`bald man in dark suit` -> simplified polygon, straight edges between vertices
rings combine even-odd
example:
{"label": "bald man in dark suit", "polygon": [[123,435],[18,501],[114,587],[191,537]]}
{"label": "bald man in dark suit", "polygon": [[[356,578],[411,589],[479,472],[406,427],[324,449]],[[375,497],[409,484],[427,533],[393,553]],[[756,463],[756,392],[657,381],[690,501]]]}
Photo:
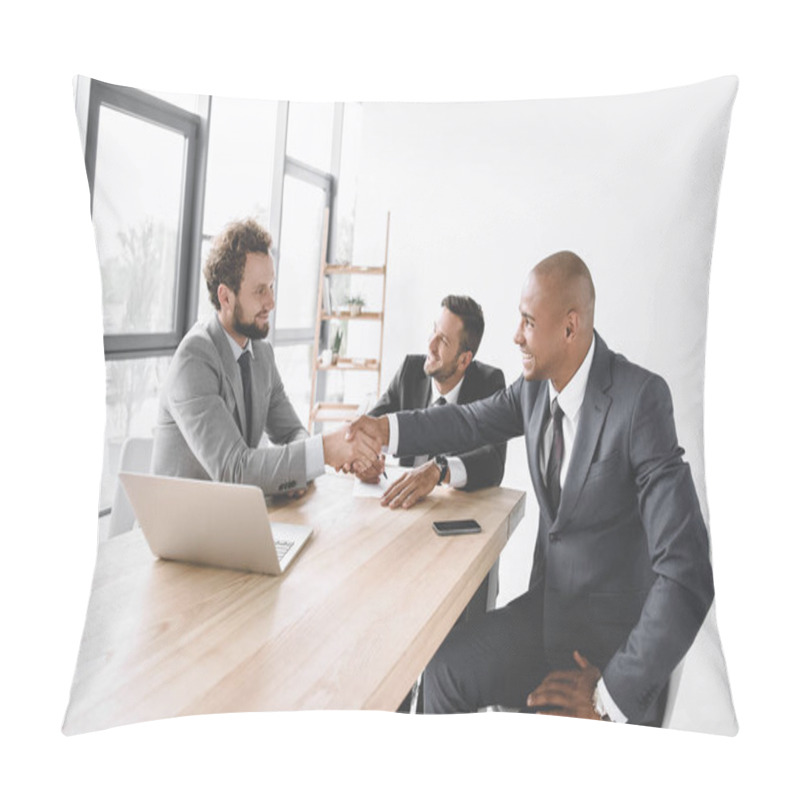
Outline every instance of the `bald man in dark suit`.
{"label": "bald man in dark suit", "polygon": [[521,294],[519,326],[514,339],[521,352],[523,374],[512,386],[488,399],[464,406],[401,413],[377,419],[361,418],[350,429],[367,430],[399,456],[430,448],[473,447],[524,435],[532,481],[541,512],[529,590],[508,605],[452,630],[425,671],[425,712],[466,712],[494,704],[542,713],[654,725],[661,724],[668,678],[691,646],[714,597],[707,533],[690,471],[677,441],[670,393],[664,379],[611,351],[594,329],[595,290],[588,268],[576,254],[564,251],[544,259],[528,275]]}

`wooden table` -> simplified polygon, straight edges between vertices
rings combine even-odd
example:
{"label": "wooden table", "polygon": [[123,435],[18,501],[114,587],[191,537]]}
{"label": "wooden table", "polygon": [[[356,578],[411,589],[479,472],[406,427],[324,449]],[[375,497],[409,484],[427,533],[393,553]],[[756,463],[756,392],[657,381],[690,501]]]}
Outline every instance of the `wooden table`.
{"label": "wooden table", "polygon": [[[373,498],[354,498],[351,476],[325,474],[302,499],[270,505],[273,520],[311,524],[315,532],[285,574],[275,577],[163,561],[152,556],[140,531],[124,534],[100,545],[83,637],[63,731],[69,735],[118,725],[181,715],[260,710],[321,709],[396,709],[486,575],[524,513],[525,492],[498,488],[466,493],[440,488],[411,510],[388,510]],[[476,536],[438,537],[430,526],[435,519],[477,518],[484,531]]]}

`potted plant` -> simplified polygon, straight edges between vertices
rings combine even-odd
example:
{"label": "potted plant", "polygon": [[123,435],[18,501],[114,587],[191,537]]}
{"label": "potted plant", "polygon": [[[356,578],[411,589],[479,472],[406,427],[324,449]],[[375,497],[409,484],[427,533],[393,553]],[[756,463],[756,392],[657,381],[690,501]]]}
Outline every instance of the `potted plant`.
{"label": "potted plant", "polygon": [[353,295],[345,298],[345,302],[348,307],[349,312],[351,316],[355,316],[361,313],[362,308],[365,304],[365,299],[360,295]]}
{"label": "potted plant", "polygon": [[339,356],[342,342],[343,334],[342,328],[340,326],[336,331],[333,341],[332,348],[332,364],[337,364]]}

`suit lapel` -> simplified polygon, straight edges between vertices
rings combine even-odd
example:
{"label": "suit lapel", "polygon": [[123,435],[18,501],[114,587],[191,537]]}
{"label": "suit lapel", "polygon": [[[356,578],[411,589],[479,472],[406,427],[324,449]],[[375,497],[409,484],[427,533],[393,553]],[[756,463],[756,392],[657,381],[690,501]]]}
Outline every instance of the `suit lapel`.
{"label": "suit lapel", "polygon": [[[242,432],[244,427],[243,421],[246,417],[246,411],[244,401],[241,378],[238,364],[234,357],[225,332],[216,313],[209,323],[208,328],[209,334],[222,362],[224,376],[233,394],[235,401],[239,428]],[[253,369],[254,373],[258,371]]]}
{"label": "suit lapel", "polygon": [[540,467],[540,455],[542,428],[548,410],[549,393],[546,381],[538,392],[534,403],[533,410],[528,423],[528,430],[525,436],[529,443],[528,447],[529,469],[540,510],[547,518],[552,523],[553,516],[547,496],[544,480]]}
{"label": "suit lapel", "polygon": [[422,371],[422,376],[415,386],[414,391],[415,395],[413,408],[425,409],[430,405],[432,394],[432,379]]}
{"label": "suit lapel", "polygon": [[600,337],[596,334],[595,356],[590,371],[579,420],[577,434],[564,484],[556,522],[568,519],[584,485],[611,402],[607,391],[611,383],[609,350]]}
{"label": "suit lapel", "polygon": [[467,404],[477,399],[475,391],[473,390],[474,384],[473,378],[476,371],[471,363],[465,372],[461,389],[459,392],[457,404]]}

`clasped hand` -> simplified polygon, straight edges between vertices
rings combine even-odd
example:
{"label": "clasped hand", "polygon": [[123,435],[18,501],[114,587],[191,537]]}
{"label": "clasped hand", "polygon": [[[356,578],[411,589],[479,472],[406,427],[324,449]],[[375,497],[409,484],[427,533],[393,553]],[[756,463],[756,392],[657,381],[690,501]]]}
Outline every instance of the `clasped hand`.
{"label": "clasped hand", "polygon": [[359,475],[373,476],[373,482],[379,478],[383,471],[384,460],[382,456],[382,447],[388,444],[389,434],[388,420],[384,417],[376,419],[366,416],[362,416],[328,436],[332,437],[330,447],[333,460],[329,461],[326,450],[326,463],[334,466],[337,471],[354,472]]}
{"label": "clasped hand", "polygon": [[597,720],[601,719],[594,706],[594,691],[601,675],[599,669],[586,660],[579,652],[575,650],[573,657],[578,665],[577,669],[550,672],[538,687],[528,695],[527,706],[537,713]]}
{"label": "clasped hand", "polygon": [[352,430],[346,425],[336,431],[323,435],[323,450],[325,463],[335,468],[337,472],[341,470],[347,472],[365,472],[371,469],[379,459],[381,454],[382,443],[374,434],[372,429],[363,427]]}
{"label": "clasped hand", "polygon": [[[431,461],[405,473],[390,485],[381,498],[381,504],[394,509],[411,507],[430,493],[438,484],[440,473],[439,467]],[[350,435],[354,436],[360,433],[367,433],[375,437],[384,445],[388,445],[389,435],[389,426],[387,417],[374,418],[367,416],[362,416],[351,423],[348,429]],[[385,459],[381,458],[366,469],[361,469],[356,465],[352,466],[357,478],[367,483],[377,483],[383,473]]]}

